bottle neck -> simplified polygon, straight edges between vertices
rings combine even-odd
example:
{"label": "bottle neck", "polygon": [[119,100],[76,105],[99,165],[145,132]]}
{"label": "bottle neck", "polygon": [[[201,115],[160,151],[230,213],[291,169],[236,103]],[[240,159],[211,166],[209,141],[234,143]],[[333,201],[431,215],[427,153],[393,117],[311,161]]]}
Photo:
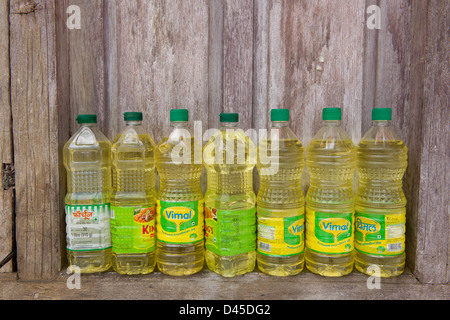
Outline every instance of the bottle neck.
{"label": "bottle neck", "polygon": [[274,121],[271,123],[271,127],[274,128],[279,128],[288,127],[289,125],[289,121]]}
{"label": "bottle neck", "polygon": [[126,126],[142,126],[142,121],[126,121]]}
{"label": "bottle neck", "polygon": [[339,120],[324,120],[323,123],[324,126],[329,127],[337,127],[341,126],[341,121]]}
{"label": "bottle neck", "polygon": [[84,123],[79,126],[83,127],[87,127],[92,128],[97,126],[97,124],[95,123]]}
{"label": "bottle neck", "polygon": [[236,129],[238,127],[238,123],[236,122],[222,122],[220,123],[221,127],[221,128],[230,129]]}
{"label": "bottle neck", "polygon": [[188,126],[188,122],[184,121],[171,121],[170,124],[171,127],[174,128],[187,128]]}
{"label": "bottle neck", "polygon": [[379,120],[375,121],[372,121],[372,126],[377,127],[389,127],[391,125],[391,121],[387,120]]}

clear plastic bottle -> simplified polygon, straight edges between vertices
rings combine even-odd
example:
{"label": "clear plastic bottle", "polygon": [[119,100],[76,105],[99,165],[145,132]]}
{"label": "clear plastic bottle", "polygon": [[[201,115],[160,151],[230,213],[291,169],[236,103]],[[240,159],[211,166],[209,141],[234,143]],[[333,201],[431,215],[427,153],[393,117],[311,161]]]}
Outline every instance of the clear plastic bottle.
{"label": "clear plastic bottle", "polygon": [[341,127],[341,108],[324,108],[323,113],[324,125],[313,138],[307,149],[307,166],[310,176],[310,185],[306,198],[306,243],[305,256],[307,268],[312,272],[325,276],[336,277],[345,275],[353,271],[354,259],[354,193],[352,187],[352,180],[356,166],[356,148],[348,134]]}
{"label": "clear plastic bottle", "polygon": [[156,219],[155,208],[155,164],[154,160],[155,142],[142,126],[143,115],[139,112],[128,112],[123,115],[127,125],[118,135],[112,144],[112,172],[113,190],[111,200],[111,225],[113,260],[113,266],[115,271],[121,274],[147,274],[153,271],[155,267],[155,250],[156,236],[155,223]]}
{"label": "clear plastic bottle", "polygon": [[272,109],[271,114],[272,124],[266,137],[262,139],[258,148],[258,169],[260,177],[260,188],[257,199],[258,237],[257,261],[259,269],[266,274],[277,276],[286,276],[298,274],[304,269],[304,208],[305,202],[301,187],[301,178],[305,163],[305,150],[301,142],[289,127],[289,109]]}
{"label": "clear plastic bottle", "polygon": [[104,272],[111,267],[110,205],[111,183],[111,175],[110,142],[98,129],[96,125],[97,121],[97,115],[79,115],[77,121],[81,126],[65,145],[63,150],[64,164],[67,171],[67,194],[65,198],[66,212],[67,255],[69,263],[69,268],[72,272],[77,271],[84,273]]}
{"label": "clear plastic bottle", "polygon": [[375,108],[372,115],[373,123],[372,127],[363,137],[358,147],[357,155],[359,178],[359,187],[356,200],[355,233],[355,247],[356,251],[355,266],[357,270],[370,275],[374,273],[382,277],[396,276],[403,273],[405,265],[405,244],[406,200],[402,188],[402,179],[407,167],[407,148],[391,127],[392,110],[387,108]]}
{"label": "clear plastic bottle", "polygon": [[160,179],[160,189],[157,195],[157,264],[160,271],[166,274],[176,276],[191,275],[202,270],[204,262],[204,200],[200,185],[200,176],[202,172],[202,145],[188,128],[188,110],[182,109],[175,109],[170,111],[170,132],[166,134],[156,149],[156,164]]}
{"label": "clear plastic bottle", "polygon": [[208,187],[205,196],[205,227],[206,249],[205,259],[209,269],[225,277],[232,277],[253,271],[255,267],[256,255],[256,211],[255,207],[256,197],[253,188],[253,170],[256,164],[256,149],[253,143],[245,133],[237,127],[239,116],[233,113],[222,113],[220,117],[221,127],[204,147],[204,162],[207,172]]}

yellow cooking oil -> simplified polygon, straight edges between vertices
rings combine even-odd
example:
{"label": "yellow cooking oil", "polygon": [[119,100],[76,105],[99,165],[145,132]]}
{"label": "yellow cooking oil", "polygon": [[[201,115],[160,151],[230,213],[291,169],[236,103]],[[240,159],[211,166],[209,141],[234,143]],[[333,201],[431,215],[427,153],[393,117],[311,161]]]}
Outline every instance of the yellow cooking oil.
{"label": "yellow cooking oil", "polygon": [[174,276],[181,276],[194,274],[202,270],[204,263],[204,201],[200,183],[200,176],[202,172],[202,144],[194,136],[188,126],[189,112],[185,109],[172,109],[170,113],[170,126],[169,131],[162,139],[156,149],[156,165],[160,180],[160,188],[157,194],[157,242],[156,257],[158,269],[163,273]]}
{"label": "yellow cooking oil", "polygon": [[323,108],[323,126],[314,137],[307,148],[306,164],[310,177],[310,185],[306,198],[306,247],[305,251],[306,267],[312,272],[323,276],[336,277],[348,274],[353,270],[354,260],[354,205],[355,199],[352,186],[352,180],[356,166],[356,148],[348,134],[342,129],[341,124],[342,113],[340,108]]}
{"label": "yellow cooking oil", "polygon": [[97,120],[97,115],[79,115],[77,119],[80,127],[65,145],[63,149],[63,155],[64,165],[67,171],[67,193],[65,198],[66,224],[66,245],[69,268],[72,272],[91,273],[107,271],[111,266],[110,206],[111,184],[111,165],[110,152],[111,144],[96,126]]}
{"label": "yellow cooking oil", "polygon": [[155,258],[156,236],[155,187],[155,163],[154,159],[155,145],[154,141],[142,126],[143,115],[139,112],[125,112],[124,117],[126,125],[113,142],[111,150],[112,158],[112,185],[113,189],[111,199],[111,224],[113,267],[115,271],[121,274],[148,274],[154,270],[156,262]]}
{"label": "yellow cooking oil", "polygon": [[271,126],[266,137],[261,140],[258,149],[258,161],[257,165],[260,178],[260,187],[257,198],[257,220],[258,224],[257,259],[258,268],[264,273],[275,276],[288,276],[300,273],[304,267],[304,210],[305,201],[301,187],[301,177],[305,164],[305,150],[301,142],[289,127],[289,109],[272,109],[271,114]]}
{"label": "yellow cooking oil", "polygon": [[355,268],[359,271],[369,275],[377,275],[381,277],[390,277],[402,274],[405,266],[405,241],[406,201],[402,186],[402,179],[407,167],[407,148],[391,127],[392,111],[388,108],[374,108],[372,115],[373,124],[371,128],[363,137],[358,147],[357,152],[359,179],[359,187],[356,198],[355,243],[356,254],[355,259]]}
{"label": "yellow cooking oil", "polygon": [[256,198],[253,188],[253,170],[256,164],[256,149],[254,144],[244,132],[238,128],[239,115],[235,113],[221,113],[220,118],[221,126],[205,146],[203,152],[203,159],[207,174],[207,190],[205,196],[205,228],[206,248],[205,259],[209,269],[225,277],[232,277],[254,271],[256,259]]}

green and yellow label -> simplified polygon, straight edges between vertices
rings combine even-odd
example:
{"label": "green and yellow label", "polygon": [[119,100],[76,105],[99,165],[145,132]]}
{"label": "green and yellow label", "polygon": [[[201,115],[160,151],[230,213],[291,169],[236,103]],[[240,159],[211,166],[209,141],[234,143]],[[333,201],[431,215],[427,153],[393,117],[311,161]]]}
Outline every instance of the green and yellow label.
{"label": "green and yellow label", "polygon": [[137,207],[119,207],[111,206],[111,225],[112,247],[112,251],[119,254],[138,253],[147,253],[153,251],[155,248],[156,239],[155,224],[155,208]]}
{"label": "green and yellow label", "polygon": [[345,254],[353,251],[354,247],[354,234],[353,230],[354,212],[340,214],[320,212],[307,208],[306,219],[306,245],[308,249],[321,253],[328,254]]}
{"label": "green and yellow label", "polygon": [[258,246],[257,251],[261,254],[271,256],[290,256],[302,253],[304,250],[304,214],[292,217],[272,218],[258,216]]}
{"label": "green and yellow label", "polygon": [[256,249],[256,209],[252,208],[247,210],[221,210],[214,208],[205,207],[205,245],[206,249],[218,255],[225,256],[233,256],[257,250]]}
{"label": "green and yellow label", "polygon": [[163,242],[180,244],[193,243],[200,241],[204,239],[204,220],[203,216],[204,206],[204,201],[176,202],[171,202],[161,201],[157,200],[157,236],[158,240]]}
{"label": "green and yellow label", "polygon": [[370,214],[357,211],[355,221],[355,247],[359,252],[373,255],[384,256],[393,256],[402,254],[405,250],[405,234],[406,212],[405,210],[399,214]]}

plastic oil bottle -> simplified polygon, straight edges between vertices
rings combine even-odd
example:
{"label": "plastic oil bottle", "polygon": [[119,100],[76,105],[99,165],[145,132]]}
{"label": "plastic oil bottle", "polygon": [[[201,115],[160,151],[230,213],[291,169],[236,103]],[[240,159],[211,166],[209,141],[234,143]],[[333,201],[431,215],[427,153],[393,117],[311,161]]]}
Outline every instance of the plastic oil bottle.
{"label": "plastic oil bottle", "polygon": [[406,200],[402,188],[402,179],[407,167],[407,148],[391,127],[392,111],[388,108],[374,108],[372,114],[373,126],[364,136],[358,146],[357,152],[359,179],[359,187],[356,200],[355,243],[356,254],[355,259],[355,267],[359,271],[370,275],[374,274],[383,277],[397,276],[403,273],[405,264],[405,244]]}
{"label": "plastic oil bottle", "polygon": [[209,269],[225,277],[231,277],[243,274],[254,270],[256,259],[256,211],[255,207],[256,197],[253,188],[253,170],[256,164],[256,148],[248,136],[238,127],[239,115],[234,113],[221,113],[220,118],[221,126],[204,147],[203,158],[207,173],[207,191],[205,195],[205,228],[206,248],[205,259]]}
{"label": "plastic oil bottle", "polygon": [[257,252],[257,263],[260,270],[265,273],[276,276],[286,276],[298,274],[304,269],[304,208],[305,202],[301,187],[301,178],[304,167],[305,157],[305,149],[300,141],[289,127],[289,109],[272,109],[271,114],[271,126],[266,137],[261,140],[258,149],[258,170],[260,177],[260,188],[257,198],[258,243]]}
{"label": "plastic oil bottle", "polygon": [[111,166],[110,151],[111,143],[99,130],[96,125],[97,121],[97,115],[79,115],[77,120],[80,125],[79,129],[65,145],[63,151],[64,165],[67,171],[67,194],[65,198],[67,247],[67,255],[69,263],[69,269],[73,272],[90,273],[106,271],[111,267],[110,205],[111,183]]}
{"label": "plastic oil bottle", "polygon": [[111,225],[113,260],[113,269],[120,274],[146,274],[152,272],[155,267],[156,232],[155,227],[156,216],[155,211],[155,163],[154,159],[155,143],[151,137],[142,126],[143,115],[139,112],[128,112],[123,115],[127,126],[118,134],[112,145],[112,172],[113,190],[111,200]]}
{"label": "plastic oil bottle", "polygon": [[170,113],[170,119],[171,123],[169,131],[160,142],[156,149],[156,165],[160,178],[160,187],[157,197],[157,264],[160,271],[166,274],[176,276],[190,275],[198,272],[203,268],[204,260],[204,202],[203,195],[200,185],[200,176],[202,172],[202,144],[194,136],[188,127],[189,114],[187,109],[173,109]]}
{"label": "plastic oil bottle", "polygon": [[352,187],[352,180],[356,166],[356,148],[348,134],[341,128],[341,108],[324,108],[323,113],[323,126],[313,138],[307,149],[307,166],[310,176],[310,185],[306,198],[306,243],[305,256],[307,268],[312,272],[325,276],[336,277],[345,275],[353,271],[354,259],[354,195]]}

